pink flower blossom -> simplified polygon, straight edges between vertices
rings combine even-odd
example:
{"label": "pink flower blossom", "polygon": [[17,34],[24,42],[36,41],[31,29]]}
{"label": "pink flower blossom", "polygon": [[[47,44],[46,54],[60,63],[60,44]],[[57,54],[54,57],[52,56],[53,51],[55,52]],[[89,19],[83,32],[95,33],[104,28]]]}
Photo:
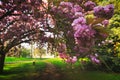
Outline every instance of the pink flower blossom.
{"label": "pink flower blossom", "polygon": [[65,44],[61,43],[60,43],[57,49],[58,52],[61,53],[65,52],[66,46]]}
{"label": "pink flower blossom", "polygon": [[93,63],[99,64],[100,62],[100,60],[98,58],[98,54],[97,56],[95,55],[90,55],[90,58]]}
{"label": "pink flower blossom", "polygon": [[68,64],[69,63],[73,64],[77,61],[77,57],[75,56],[71,57],[70,57],[65,60]]}
{"label": "pink flower blossom", "polygon": [[79,38],[88,38],[89,39],[94,37],[95,31],[90,28],[90,27],[86,25],[82,25],[82,27],[77,28],[77,29],[74,34],[74,37]]}
{"label": "pink flower blossom", "polygon": [[60,58],[65,59],[69,57],[64,53],[59,53]]}
{"label": "pink flower blossom", "polygon": [[84,17],[80,17],[76,19],[75,19],[72,24],[72,26],[74,26],[80,24],[85,24],[86,23],[86,19]]}
{"label": "pink flower blossom", "polygon": [[69,2],[64,2],[63,0],[60,4],[60,6],[65,7],[73,8],[71,7],[73,7],[73,3]]}
{"label": "pink flower blossom", "polygon": [[84,5],[85,6],[85,10],[88,11],[93,10],[93,8],[97,5],[95,3],[91,1],[87,1]]}
{"label": "pink flower blossom", "polygon": [[77,56],[72,56],[72,57],[64,53],[59,53],[60,58],[61,58],[66,62],[72,64],[74,64],[77,60]]}
{"label": "pink flower blossom", "polygon": [[75,63],[77,61],[77,57],[75,56],[73,56],[72,61],[72,63]]}
{"label": "pink flower blossom", "polygon": [[114,7],[111,3],[110,5],[104,6],[98,6],[94,8],[94,15],[99,18],[99,17],[102,18],[110,19],[113,15],[114,13]]}
{"label": "pink flower blossom", "polygon": [[72,13],[79,12],[83,11],[82,10],[82,8],[78,5],[74,5],[74,6],[71,10]]}
{"label": "pink flower blossom", "polygon": [[105,26],[107,26],[109,24],[109,20],[105,20],[101,22],[103,23],[102,24]]}
{"label": "pink flower blossom", "polygon": [[81,12],[75,12],[74,17],[75,18],[83,17],[85,15]]}

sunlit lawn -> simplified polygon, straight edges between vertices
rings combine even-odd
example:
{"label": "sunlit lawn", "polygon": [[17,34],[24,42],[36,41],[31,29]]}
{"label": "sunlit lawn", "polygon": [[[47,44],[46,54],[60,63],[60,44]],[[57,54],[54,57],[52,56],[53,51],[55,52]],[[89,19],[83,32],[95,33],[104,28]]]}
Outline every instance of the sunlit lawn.
{"label": "sunlit lawn", "polygon": [[[100,72],[101,71],[84,71],[79,69],[80,65],[78,63],[74,65],[74,67],[72,69],[64,63],[61,59],[57,58],[51,59],[39,59],[23,58],[6,58],[4,70],[4,74],[0,75],[0,80],[44,80],[40,78],[44,72],[46,68],[47,63],[51,63],[55,66],[59,73],[61,73],[63,77],[63,80],[120,80],[120,74]],[[36,62],[34,66],[33,64],[33,60],[34,61]],[[59,80],[61,79],[56,79],[58,80]],[[51,79],[54,80],[55,80],[55,79]],[[50,78],[49,80],[51,80]]]}

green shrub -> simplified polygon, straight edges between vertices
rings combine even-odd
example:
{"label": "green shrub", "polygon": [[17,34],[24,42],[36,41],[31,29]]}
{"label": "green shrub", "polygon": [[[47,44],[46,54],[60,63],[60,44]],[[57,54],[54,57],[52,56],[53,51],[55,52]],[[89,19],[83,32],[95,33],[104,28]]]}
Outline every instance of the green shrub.
{"label": "green shrub", "polygon": [[22,48],[21,53],[21,57],[30,57],[30,50],[25,48]]}

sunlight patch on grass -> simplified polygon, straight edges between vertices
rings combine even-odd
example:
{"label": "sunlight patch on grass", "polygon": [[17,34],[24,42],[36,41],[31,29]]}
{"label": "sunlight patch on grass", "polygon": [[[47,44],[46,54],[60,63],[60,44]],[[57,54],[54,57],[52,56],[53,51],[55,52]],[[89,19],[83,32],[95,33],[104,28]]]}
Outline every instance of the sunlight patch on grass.
{"label": "sunlight patch on grass", "polygon": [[55,67],[60,67],[58,68],[62,67],[65,67],[66,65],[66,64],[62,59],[58,58],[54,58],[52,59],[48,59],[44,61],[52,63]]}

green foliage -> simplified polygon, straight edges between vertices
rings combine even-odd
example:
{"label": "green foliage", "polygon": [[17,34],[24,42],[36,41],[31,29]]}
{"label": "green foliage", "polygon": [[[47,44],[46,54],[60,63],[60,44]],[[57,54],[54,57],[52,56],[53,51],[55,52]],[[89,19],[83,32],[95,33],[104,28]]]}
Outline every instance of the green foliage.
{"label": "green foliage", "polygon": [[60,58],[55,58],[53,59],[48,59],[45,61],[52,63],[54,65],[56,66],[54,67],[61,68],[66,66],[66,65],[65,61],[64,63]]}
{"label": "green foliage", "polygon": [[94,20],[94,15],[92,14],[88,15],[86,17],[87,22],[86,20],[87,24],[88,24],[92,23]]}
{"label": "green foliage", "polygon": [[34,54],[38,54],[36,55],[40,56],[41,59],[42,55],[45,55],[46,51],[44,48],[37,48],[34,50]]}
{"label": "green foliage", "polygon": [[110,28],[116,28],[120,27],[120,12],[119,14],[115,14],[112,19],[110,23],[111,23],[110,26]]}
{"label": "green foliage", "polygon": [[21,53],[21,57],[30,57],[30,50],[25,48],[22,48]]}
{"label": "green foliage", "polygon": [[111,37],[114,36],[118,36],[119,40],[120,38],[120,27],[115,28],[115,27],[111,29],[112,32]]}
{"label": "green foliage", "polygon": [[[109,36],[106,40],[107,41],[102,42],[104,43],[99,46],[97,48],[96,46],[97,52],[99,55],[102,62],[101,66],[97,68],[101,69],[99,70],[107,71],[120,72],[120,68],[119,70],[120,64],[120,56],[119,58],[120,52],[120,9],[119,4],[120,6],[120,0],[95,0],[97,3],[98,4],[102,6],[109,4],[114,4],[115,9],[114,11],[114,15],[110,21],[110,24],[108,25],[111,30],[109,32],[108,30]],[[100,29],[99,30],[104,32],[104,30]]]}
{"label": "green foliage", "polygon": [[105,41],[101,46],[97,47],[97,52],[99,55],[101,62],[100,68],[101,67],[100,69],[104,71],[116,72],[120,72],[120,67],[119,69],[120,65],[120,38],[117,36],[112,36],[114,37],[109,37],[108,40]]}

